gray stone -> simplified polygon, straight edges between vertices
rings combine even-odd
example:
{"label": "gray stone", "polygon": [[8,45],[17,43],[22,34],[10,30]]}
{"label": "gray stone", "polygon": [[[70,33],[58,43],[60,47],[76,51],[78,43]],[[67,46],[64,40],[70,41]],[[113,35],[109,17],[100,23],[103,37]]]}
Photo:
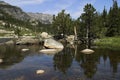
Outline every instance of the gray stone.
{"label": "gray stone", "polygon": [[19,45],[34,44],[39,44],[39,39],[35,39],[35,38],[28,36],[30,37],[26,36],[28,37],[25,37],[16,41],[16,44]]}
{"label": "gray stone", "polygon": [[39,52],[47,54],[55,54],[63,50],[64,49],[43,49],[39,51]]}
{"label": "gray stone", "polygon": [[28,49],[22,49],[23,52],[30,50]]}
{"label": "gray stone", "polygon": [[63,44],[55,40],[50,38],[51,39],[45,39],[44,42],[44,46],[51,49],[60,49],[58,48],[62,49],[65,47],[62,45]]}
{"label": "gray stone", "polygon": [[37,69],[36,74],[42,74],[46,71],[42,70],[38,70]]}
{"label": "gray stone", "polygon": [[50,38],[53,37],[46,32],[43,32],[39,35],[44,39],[46,38]]}
{"label": "gray stone", "polygon": [[4,62],[3,61],[3,59],[0,59],[0,63]]}
{"label": "gray stone", "polygon": [[44,24],[51,24],[53,20],[53,15],[40,13],[27,13],[31,18],[39,21]]}
{"label": "gray stone", "polygon": [[94,53],[94,50],[89,49],[85,49],[81,51],[82,53],[86,54],[90,54]]}

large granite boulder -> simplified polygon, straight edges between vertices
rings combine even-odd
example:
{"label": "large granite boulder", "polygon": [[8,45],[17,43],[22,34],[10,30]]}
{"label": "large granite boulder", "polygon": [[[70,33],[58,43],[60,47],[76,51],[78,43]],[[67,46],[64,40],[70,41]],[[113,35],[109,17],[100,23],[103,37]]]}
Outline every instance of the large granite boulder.
{"label": "large granite boulder", "polygon": [[61,43],[53,39],[49,38],[50,39],[45,39],[44,42],[44,46],[51,49],[63,49],[64,47]]}

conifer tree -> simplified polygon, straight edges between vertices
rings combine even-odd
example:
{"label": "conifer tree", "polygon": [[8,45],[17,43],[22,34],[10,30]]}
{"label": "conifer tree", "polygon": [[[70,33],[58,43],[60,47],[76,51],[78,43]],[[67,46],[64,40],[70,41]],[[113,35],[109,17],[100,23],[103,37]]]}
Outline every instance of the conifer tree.
{"label": "conifer tree", "polygon": [[66,10],[63,10],[59,13],[58,14],[56,17],[54,14],[53,19],[52,25],[55,31],[58,31],[56,32],[55,33],[66,35],[64,34],[69,34],[71,32],[72,20],[70,16],[70,14],[66,14],[65,11]]}
{"label": "conifer tree", "polygon": [[88,5],[85,5],[84,10],[84,12],[81,16],[81,20],[84,25],[84,27],[86,30],[86,40],[88,44],[89,42],[88,41],[90,40],[91,36],[92,33],[93,35],[92,29],[94,18],[96,13],[96,9],[90,4],[86,4]]}
{"label": "conifer tree", "polygon": [[108,17],[108,25],[109,23],[106,36],[109,36],[110,37],[119,35],[119,10],[118,5],[116,0],[113,0],[113,5],[110,9]]}

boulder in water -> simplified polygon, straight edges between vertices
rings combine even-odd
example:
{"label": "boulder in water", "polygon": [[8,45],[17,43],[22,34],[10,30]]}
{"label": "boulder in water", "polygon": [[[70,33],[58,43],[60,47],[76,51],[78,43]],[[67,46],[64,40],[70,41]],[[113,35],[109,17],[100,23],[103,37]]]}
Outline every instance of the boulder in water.
{"label": "boulder in water", "polygon": [[39,51],[39,52],[47,54],[55,54],[63,50],[61,49],[43,49]]}
{"label": "boulder in water", "polygon": [[23,52],[30,50],[28,49],[22,49]]}
{"label": "boulder in water", "polygon": [[46,71],[42,70],[38,70],[37,69],[36,74],[42,74]]}
{"label": "boulder in water", "polygon": [[85,50],[80,51],[85,54],[89,54],[94,53],[94,50],[88,49],[83,49]]}
{"label": "boulder in water", "polygon": [[44,44],[44,46],[50,49],[63,49],[65,47],[62,45],[63,44],[55,40],[50,38],[51,39],[45,39]]}
{"label": "boulder in water", "polygon": [[0,63],[4,62],[3,61],[3,59],[0,59]]}

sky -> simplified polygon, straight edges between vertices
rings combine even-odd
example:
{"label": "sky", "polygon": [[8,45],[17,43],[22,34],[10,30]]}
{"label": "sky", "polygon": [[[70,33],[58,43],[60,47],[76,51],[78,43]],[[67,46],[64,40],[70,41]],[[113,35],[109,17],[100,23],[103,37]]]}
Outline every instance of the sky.
{"label": "sky", "polygon": [[[4,1],[15,6],[16,6],[20,7],[23,11],[28,12],[42,13],[47,14],[53,14],[57,15],[61,10],[65,9],[66,13],[69,13],[72,17],[73,18],[78,18],[81,14],[82,12],[83,14],[83,9],[86,4],[89,3],[93,5],[94,7],[95,9],[96,7],[96,11],[101,12],[103,11],[104,7],[105,6],[108,11],[111,5],[112,7],[112,0],[0,0],[0,1]],[[118,1],[118,5],[120,5],[119,2],[120,4],[120,0],[116,0]]]}

